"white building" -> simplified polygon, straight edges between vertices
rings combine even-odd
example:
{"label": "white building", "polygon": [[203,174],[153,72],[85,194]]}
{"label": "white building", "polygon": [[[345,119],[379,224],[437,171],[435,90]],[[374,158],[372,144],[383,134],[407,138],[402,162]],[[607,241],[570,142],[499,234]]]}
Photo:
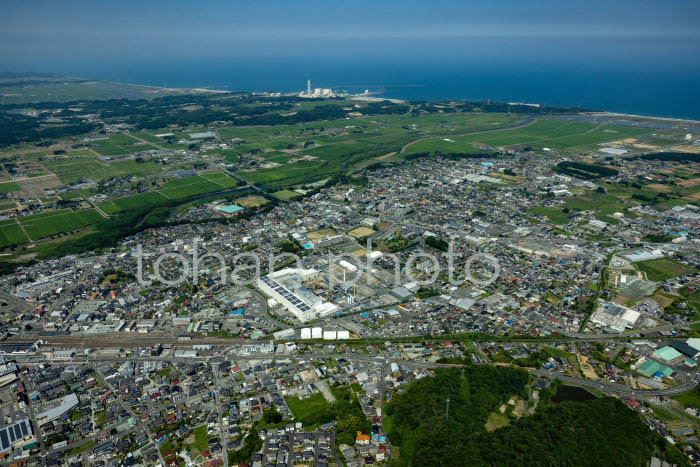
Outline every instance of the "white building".
{"label": "white building", "polygon": [[286,268],[257,279],[256,284],[260,290],[283,306],[301,322],[305,322],[323,317],[336,311],[339,307],[329,302],[325,302],[303,285],[309,281],[316,279],[319,273],[313,269],[300,269]]}

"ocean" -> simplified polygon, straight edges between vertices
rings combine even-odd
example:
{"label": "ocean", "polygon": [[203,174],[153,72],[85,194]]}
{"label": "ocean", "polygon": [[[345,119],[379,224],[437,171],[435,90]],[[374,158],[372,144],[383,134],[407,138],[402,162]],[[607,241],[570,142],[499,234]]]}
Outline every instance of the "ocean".
{"label": "ocean", "polygon": [[48,70],[73,76],[145,84],[173,87],[209,87],[234,91],[299,91],[306,88],[306,80],[311,79],[313,87],[326,87],[353,92],[374,91],[384,97],[411,100],[487,100],[506,102],[521,102],[582,107],[622,113],[700,120],[700,85],[698,65],[677,65],[671,66],[638,64],[634,66],[605,63],[576,66],[545,63],[528,63],[448,62],[437,60],[417,60],[413,62],[372,61],[355,58],[345,59],[310,58],[298,60],[263,59],[255,60],[196,60],[157,62],[118,62],[69,64],[63,63]]}

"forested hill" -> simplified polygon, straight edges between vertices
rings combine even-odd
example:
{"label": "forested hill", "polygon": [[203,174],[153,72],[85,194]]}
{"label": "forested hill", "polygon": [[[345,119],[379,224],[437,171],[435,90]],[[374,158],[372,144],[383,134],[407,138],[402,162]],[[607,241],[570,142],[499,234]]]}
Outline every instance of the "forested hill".
{"label": "forested hill", "polygon": [[[390,442],[400,447],[400,458],[392,460],[392,466],[416,467],[429,465],[452,466],[647,466],[652,456],[663,458],[676,465],[690,465],[686,456],[646,425],[637,413],[629,409],[617,399],[604,398],[583,402],[569,402],[553,405],[531,416],[524,417],[509,426],[490,432],[486,431],[485,424],[488,414],[494,411],[512,395],[524,396],[528,375],[524,372],[506,367],[470,366],[463,371],[456,369],[438,370],[435,377],[422,379],[413,383],[404,394],[397,395],[387,407],[387,426]],[[450,396],[449,419],[445,420],[445,401]]]}

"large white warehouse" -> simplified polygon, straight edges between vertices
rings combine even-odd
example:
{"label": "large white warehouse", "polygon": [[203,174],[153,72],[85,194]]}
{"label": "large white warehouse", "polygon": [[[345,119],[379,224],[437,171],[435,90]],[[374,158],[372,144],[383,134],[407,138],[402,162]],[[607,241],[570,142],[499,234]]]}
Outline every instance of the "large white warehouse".
{"label": "large white warehouse", "polygon": [[339,307],[329,302],[325,302],[310,290],[306,288],[303,284],[318,277],[318,271],[311,269],[300,269],[286,268],[257,279],[256,284],[261,291],[282,305],[300,321],[305,322],[323,317],[336,311]]}

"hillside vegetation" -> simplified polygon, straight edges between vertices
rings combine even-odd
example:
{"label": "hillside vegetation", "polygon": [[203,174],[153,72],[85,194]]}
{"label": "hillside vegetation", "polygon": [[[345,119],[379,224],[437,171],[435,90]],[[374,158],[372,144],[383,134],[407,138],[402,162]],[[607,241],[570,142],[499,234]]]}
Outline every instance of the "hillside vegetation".
{"label": "hillside vegetation", "polygon": [[[511,395],[525,396],[528,375],[523,371],[507,367],[472,366],[464,369],[439,369],[435,377],[420,379],[411,384],[405,394],[397,395],[387,407],[389,441],[400,447],[400,457],[392,459],[391,466],[417,467],[430,465],[451,466],[561,466],[566,465],[589,466],[646,466],[653,455],[677,465],[690,465],[683,454],[646,425],[637,414],[617,399],[604,398],[583,402],[546,403],[535,415],[522,418],[492,432],[486,432],[485,425],[488,415],[508,400]],[[445,419],[446,398],[450,399],[449,418]]]}

